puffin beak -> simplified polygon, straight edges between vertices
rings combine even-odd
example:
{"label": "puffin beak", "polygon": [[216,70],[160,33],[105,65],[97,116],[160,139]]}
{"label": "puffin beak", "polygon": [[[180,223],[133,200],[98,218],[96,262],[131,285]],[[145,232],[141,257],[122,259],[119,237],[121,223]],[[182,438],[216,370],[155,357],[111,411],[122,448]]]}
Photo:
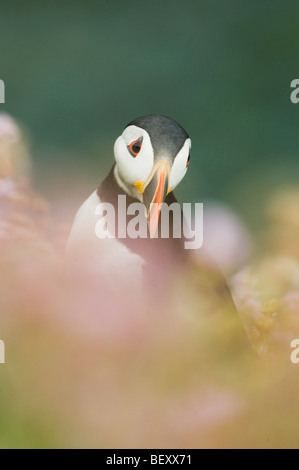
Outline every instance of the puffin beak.
{"label": "puffin beak", "polygon": [[144,184],[143,189],[143,202],[146,208],[147,212],[147,219],[149,227],[151,237],[155,237],[154,236],[157,230],[161,209],[161,205],[163,202],[169,191],[169,180],[170,172],[171,168],[169,162],[164,160],[160,160],[155,164],[151,173],[148,178]]}

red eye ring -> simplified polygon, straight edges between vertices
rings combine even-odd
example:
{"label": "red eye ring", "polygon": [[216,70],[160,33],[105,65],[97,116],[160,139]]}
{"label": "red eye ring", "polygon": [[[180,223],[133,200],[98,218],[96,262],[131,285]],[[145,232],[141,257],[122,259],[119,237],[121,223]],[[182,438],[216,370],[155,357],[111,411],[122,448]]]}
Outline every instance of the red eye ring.
{"label": "red eye ring", "polygon": [[186,165],[186,167],[188,167],[190,163],[190,153],[189,153]]}
{"label": "red eye ring", "polygon": [[141,149],[142,145],[143,137],[141,137],[132,142],[127,146],[128,150],[130,153],[134,158],[138,155]]}

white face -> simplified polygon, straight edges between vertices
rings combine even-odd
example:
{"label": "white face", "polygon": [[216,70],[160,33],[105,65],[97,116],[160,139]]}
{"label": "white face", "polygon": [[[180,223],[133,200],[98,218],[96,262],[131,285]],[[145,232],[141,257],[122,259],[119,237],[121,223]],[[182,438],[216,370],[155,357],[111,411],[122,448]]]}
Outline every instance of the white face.
{"label": "white face", "polygon": [[[148,133],[143,129],[133,125],[126,128],[121,136],[116,141],[114,147],[115,158],[119,175],[123,182],[129,185],[133,185],[137,181],[145,181],[149,175],[154,165],[154,154]],[[139,140],[140,151],[133,153],[136,150],[138,150],[138,146],[135,148],[134,143]]]}
{"label": "white face", "polygon": [[[155,163],[154,157],[154,153],[149,134],[143,129],[134,125],[131,125],[125,129],[123,133],[116,141],[114,147],[114,151],[117,168],[119,176],[126,185],[133,185],[138,181],[145,182],[152,171]],[[172,190],[176,187],[186,174],[191,146],[191,140],[188,138],[181,149],[176,156],[172,165],[169,182],[169,186]]]}
{"label": "white face", "polygon": [[187,171],[189,163],[190,158],[191,144],[191,138],[187,138],[183,146],[176,156],[173,163],[171,170],[169,183],[169,187],[173,190],[181,181],[185,175]]}

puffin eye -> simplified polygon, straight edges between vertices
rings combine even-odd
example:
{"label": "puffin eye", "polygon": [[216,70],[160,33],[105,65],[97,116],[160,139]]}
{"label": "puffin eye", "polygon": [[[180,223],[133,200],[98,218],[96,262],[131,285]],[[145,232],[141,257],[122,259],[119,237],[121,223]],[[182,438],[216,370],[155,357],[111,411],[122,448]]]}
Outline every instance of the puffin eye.
{"label": "puffin eye", "polygon": [[127,146],[128,150],[132,156],[133,157],[135,158],[139,153],[141,149],[142,145],[143,137],[141,137],[136,140],[132,142]]}
{"label": "puffin eye", "polygon": [[190,153],[189,153],[186,165],[186,167],[188,167],[190,162]]}

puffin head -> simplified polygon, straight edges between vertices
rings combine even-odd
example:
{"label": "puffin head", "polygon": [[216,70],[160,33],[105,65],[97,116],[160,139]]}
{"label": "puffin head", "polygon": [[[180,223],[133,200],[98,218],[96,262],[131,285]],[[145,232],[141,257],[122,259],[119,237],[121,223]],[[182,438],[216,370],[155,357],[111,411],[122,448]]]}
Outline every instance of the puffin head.
{"label": "puffin head", "polygon": [[191,141],[186,131],[175,121],[167,117],[159,115],[147,115],[133,120],[127,125],[122,134],[116,141],[114,146],[115,162],[115,176],[118,183],[126,193],[142,202],[146,208],[148,220],[151,220],[151,227],[156,228],[159,220],[161,204],[169,193],[177,186],[186,174],[190,159]]}

